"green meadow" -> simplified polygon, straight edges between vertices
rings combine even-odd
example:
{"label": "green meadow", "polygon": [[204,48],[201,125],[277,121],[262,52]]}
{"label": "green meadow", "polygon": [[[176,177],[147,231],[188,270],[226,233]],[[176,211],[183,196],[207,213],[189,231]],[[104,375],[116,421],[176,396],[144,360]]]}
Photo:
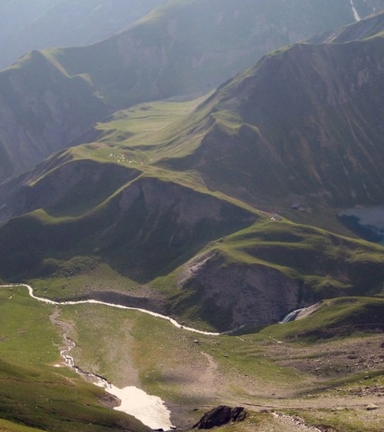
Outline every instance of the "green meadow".
{"label": "green meadow", "polygon": [[56,307],[39,303],[30,297],[23,286],[13,288],[0,288],[0,418],[0,430],[20,432],[40,430],[59,431],[103,431],[124,429],[124,427],[134,427],[138,430],[147,430],[140,423],[130,417],[107,408],[107,399],[103,390],[86,382],[78,375],[61,364],[61,367],[54,367],[55,364],[60,364],[62,360],[59,355],[60,349],[63,345],[63,336],[60,328],[51,324],[50,317]]}

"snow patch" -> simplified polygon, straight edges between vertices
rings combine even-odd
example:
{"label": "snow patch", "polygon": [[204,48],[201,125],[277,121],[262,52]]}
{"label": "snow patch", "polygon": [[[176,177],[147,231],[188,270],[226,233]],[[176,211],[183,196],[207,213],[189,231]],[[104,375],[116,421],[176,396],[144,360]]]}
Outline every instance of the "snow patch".
{"label": "snow patch", "polygon": [[[159,397],[146,394],[143,390],[131,386],[120,389],[101,377],[83,371],[76,365],[74,360],[70,353],[76,345],[65,332],[64,337],[67,346],[60,353],[65,365],[91,381],[96,385],[104,388],[106,392],[117,397],[121,403],[114,409],[133,416],[152,429],[158,429],[169,430],[174,428],[170,420],[171,413]],[[30,297],[45,304],[58,306],[88,304],[98,304],[119,309],[132,310],[139,311],[161,319],[167,320],[176,327],[187,331],[212,336],[231,333],[234,331],[221,333],[201,331],[193,328],[183,326],[170,317],[153,312],[144,309],[131,307],[94,300],[66,301],[55,301],[35,295],[32,287],[26,284],[9,284],[7,285],[0,285],[0,288],[9,288],[24,287],[28,290]],[[55,364],[54,367],[61,367],[61,364]]]}
{"label": "snow patch", "polygon": [[120,389],[112,385],[104,390],[120,399],[121,403],[119,406],[114,408],[115,410],[127,413],[133,416],[152,429],[159,429],[168,430],[174,428],[170,420],[170,412],[166,407],[163,401],[159,397],[155,396],[149,395],[142,390],[132,386],[127,387]]}
{"label": "snow patch", "polygon": [[358,13],[354,5],[353,0],[350,0],[350,2],[352,9],[354,17],[356,21],[357,22],[361,21],[361,18]]}

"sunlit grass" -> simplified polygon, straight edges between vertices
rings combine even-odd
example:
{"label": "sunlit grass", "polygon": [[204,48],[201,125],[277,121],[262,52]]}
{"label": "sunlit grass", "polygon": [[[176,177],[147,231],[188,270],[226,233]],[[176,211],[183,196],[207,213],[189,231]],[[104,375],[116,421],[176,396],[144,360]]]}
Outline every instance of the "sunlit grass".
{"label": "sunlit grass", "polygon": [[0,429],[12,432],[30,432],[26,425],[31,426],[31,432],[35,430],[55,430],[97,432],[112,430],[119,424],[131,424],[138,430],[144,429],[140,424],[121,413],[102,407],[101,402],[104,396],[104,390],[88,383],[78,375],[65,366],[58,368],[53,365],[63,362],[59,355],[63,342],[62,329],[52,323],[49,316],[56,308],[39,302],[29,297],[26,287],[0,288]]}

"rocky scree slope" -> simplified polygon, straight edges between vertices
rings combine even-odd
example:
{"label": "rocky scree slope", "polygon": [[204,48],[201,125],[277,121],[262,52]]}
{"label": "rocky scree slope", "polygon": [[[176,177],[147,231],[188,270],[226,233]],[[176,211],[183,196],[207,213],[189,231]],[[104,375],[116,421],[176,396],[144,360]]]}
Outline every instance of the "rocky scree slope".
{"label": "rocky scree slope", "polygon": [[58,49],[28,54],[12,67],[0,72],[0,110],[2,120],[0,124],[0,180],[21,172],[56,151],[67,146],[95,123],[118,109],[130,106],[140,102],[205,91],[215,87],[244,68],[252,65],[263,55],[270,50],[339,26],[354,20],[352,10],[348,0],[338,1],[309,2],[305,0],[292,2],[244,0],[240,2],[233,0],[199,0],[187,1],[175,0],[157,9],[125,31],[104,41],[85,47]]}

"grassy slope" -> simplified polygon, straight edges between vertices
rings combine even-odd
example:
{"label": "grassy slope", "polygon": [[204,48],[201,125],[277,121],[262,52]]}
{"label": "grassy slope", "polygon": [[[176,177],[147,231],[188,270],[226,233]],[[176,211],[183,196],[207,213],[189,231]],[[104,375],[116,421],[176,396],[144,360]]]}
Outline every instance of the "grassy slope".
{"label": "grassy slope", "polygon": [[154,146],[153,134],[160,132],[169,125],[183,118],[190,113],[201,103],[205,100],[207,96],[200,97],[202,98],[188,100],[184,102],[180,101],[175,101],[171,99],[157,102],[150,102],[137,105],[129,109],[119,111],[113,114],[109,122],[99,123],[95,126],[95,131],[100,134],[97,138],[98,143],[118,143],[118,147],[131,147],[130,144],[135,148],[141,146]]}
{"label": "grassy slope", "polygon": [[[92,167],[88,177],[105,171],[105,176],[98,174],[98,183],[91,184],[84,179],[72,186],[55,204],[13,221],[2,229],[2,236],[12,236],[14,247],[22,259],[23,270],[29,263],[35,274],[24,273],[24,277],[43,277],[34,281],[39,289],[54,297],[66,297],[97,290],[114,289],[125,292],[138,291],[138,273],[130,262],[147,263],[152,255],[156,261],[157,271],[145,265],[146,280],[155,280],[152,285],[167,298],[173,311],[181,314],[189,304],[188,319],[200,321],[207,314],[194,305],[195,299],[193,292],[178,294],[177,275],[182,264],[202,247],[213,248],[227,266],[240,264],[261,265],[275,269],[305,286],[307,298],[321,298],[343,294],[367,294],[381,291],[382,266],[381,247],[360,241],[352,241],[320,229],[290,223],[286,220],[272,221],[269,216],[258,214],[259,222],[251,228],[228,237],[222,243],[206,245],[210,241],[220,238],[224,233],[203,230],[203,241],[190,246],[183,241],[183,249],[172,247],[176,255],[162,249],[163,260],[159,260],[158,251],[166,225],[150,241],[152,251],[148,254],[148,244],[143,245],[135,219],[127,214],[123,226],[119,221],[117,205],[124,182],[124,169],[141,176],[138,180],[159,179],[163,182],[186,186],[191,191],[207,193],[221,200],[226,197],[222,193],[208,191],[203,180],[197,173],[189,171],[174,171],[152,166],[152,162],[169,149],[163,146],[165,137],[182,134],[188,144],[188,129],[192,121],[205,115],[211,108],[209,100],[196,112],[191,111],[202,102],[198,100],[182,102],[168,101],[141,105],[115,114],[109,122],[96,124],[97,142],[75,147],[59,157],[57,164],[50,162],[51,169],[38,171],[30,185],[33,189],[47,191],[47,184],[54,183],[56,169],[77,163],[79,172],[85,173]],[[8,251],[2,262],[12,259],[6,270],[14,272],[13,266],[22,261]],[[30,254],[26,248],[20,248],[14,235],[15,229],[22,244],[39,245],[39,249],[33,246],[34,253]],[[345,232],[336,221],[326,216],[332,223],[333,231]],[[194,148],[184,143],[179,150],[182,155]],[[112,182],[108,169],[122,172]],[[308,215],[306,221],[316,225],[322,218],[318,213],[316,221]],[[127,240],[128,250],[122,241],[116,243],[113,236]],[[33,233],[23,234],[28,226],[34,226]],[[230,199],[234,204],[251,209],[243,203]],[[296,211],[286,216],[302,218]],[[154,229],[152,224],[143,229],[149,232]],[[108,228],[111,220],[115,221],[114,228]],[[183,119],[192,112],[186,125]],[[68,236],[69,229],[77,235]],[[177,254],[182,258],[173,261]],[[125,256],[123,265],[120,256]],[[130,253],[133,247],[135,257]]]}
{"label": "grassy slope", "polygon": [[0,420],[0,430],[3,432],[42,432],[42,429],[31,428],[26,426],[20,425],[17,424],[6,420]]}
{"label": "grassy slope", "polygon": [[[311,318],[301,322],[267,329],[260,335],[243,335],[238,338],[225,336],[218,341],[203,337],[186,336],[178,330],[169,328],[167,323],[159,323],[146,316],[131,317],[124,314],[93,308],[82,308],[65,311],[66,316],[75,322],[82,351],[78,355],[86,365],[124,385],[124,359],[128,357],[138,371],[137,379],[148,389],[162,395],[171,401],[193,406],[213,400],[217,403],[216,395],[203,396],[197,391],[192,398],[186,391],[189,381],[177,368],[178,364],[186,365],[186,360],[195,359],[195,377],[200,373],[199,366],[203,368],[206,362],[200,351],[213,356],[224,376],[230,377],[231,393],[221,393],[220,402],[237,401],[239,395],[248,397],[251,402],[260,401],[260,395],[250,394],[251,388],[261,388],[267,383],[297,390],[308,379],[290,368],[282,369],[259,348],[259,344],[274,338],[290,337],[294,334],[300,334],[311,339],[321,336],[321,329],[326,329],[324,336],[339,334],[338,329],[349,328],[346,333],[350,333],[351,320],[373,318],[372,310],[381,317],[384,304],[378,299],[352,299],[348,302],[330,302],[327,311],[323,309]],[[336,284],[338,288],[351,288],[348,281],[316,274],[318,270],[310,268],[313,260],[319,258],[319,247],[325,246],[320,258],[326,260],[325,267],[333,268],[336,262],[338,267],[346,255],[347,261],[356,272],[356,279],[359,289],[366,270],[381,264],[382,249],[363,242],[354,242],[335,236],[323,231],[294,225],[284,221],[263,223],[226,239],[218,248],[229,262],[260,263],[278,268],[292,275],[318,283],[320,289],[327,288],[326,283]],[[139,146],[145,145],[149,155],[142,159],[122,159],[118,154],[119,164],[140,167],[147,176],[159,177],[164,180],[175,179],[198,190],[206,190],[200,177],[193,173],[177,173],[145,165],[152,154],[156,155],[157,149],[147,149],[148,139],[144,134],[145,122],[139,125],[136,121],[140,116],[137,111],[133,111],[134,121],[130,115],[116,118],[107,126],[99,125],[104,134],[104,143],[76,149],[75,154],[80,158],[90,156],[100,162],[111,157],[110,145],[119,152],[143,151]],[[18,374],[26,390],[22,393],[28,395],[31,384],[27,377],[32,373],[38,378],[41,373],[48,374],[47,369],[40,365],[46,346],[52,346],[51,334],[32,362],[38,361],[38,366],[20,356],[20,361],[25,362],[24,366],[2,365],[7,375]],[[68,215],[60,212],[60,206],[52,215],[41,213],[26,218],[32,225],[40,219],[43,225],[57,227],[68,222]],[[60,278],[67,279],[66,271],[72,272],[76,268],[84,266],[86,271],[95,269],[93,261],[86,257],[72,262],[63,260]],[[40,416],[35,422],[52,422],[57,420],[57,410],[54,421],[39,404]],[[154,122],[152,108],[148,116],[152,126],[156,129],[167,124],[168,120],[159,118]],[[110,363],[111,348],[114,353],[122,353],[118,368],[112,370]],[[239,376],[250,375],[250,385],[244,389],[239,386]],[[21,309],[14,310],[7,306],[7,310],[13,317],[26,313]],[[381,279],[381,273],[369,272],[373,281],[371,287],[377,289],[374,277]],[[18,338],[24,337],[23,328],[17,328],[18,333],[14,347],[19,347]],[[191,152],[191,147],[184,147],[179,150],[184,155]],[[9,353],[4,349],[4,358],[15,352],[10,343]],[[41,390],[44,397],[51,399],[52,392]],[[127,348],[132,343],[134,354],[127,354]],[[356,430],[348,422],[343,430]],[[40,330],[43,334],[48,323],[46,319]],[[28,332],[37,325],[34,317]],[[122,284],[131,282],[117,275]],[[100,408],[91,409],[93,417]],[[115,333],[116,326],[121,326],[121,332]],[[125,138],[120,146],[117,142],[121,137]],[[116,340],[111,338],[110,334],[116,334]],[[34,417],[29,410],[25,415]],[[16,391],[12,385],[8,392]],[[351,378],[358,382],[360,376]],[[232,357],[233,352],[242,354]],[[79,280],[73,284],[74,291]],[[13,411],[10,418],[16,418]],[[60,386],[68,383],[60,381]],[[137,144],[133,134],[138,138]]]}
{"label": "grassy slope", "polygon": [[[286,210],[293,202],[302,201],[313,214],[325,207],[352,206],[356,204],[373,205],[382,202],[383,178],[377,161],[383,160],[380,127],[381,100],[376,97],[380,81],[376,71],[382,57],[381,33],[372,38],[347,44],[321,45],[298,44],[267,55],[253,68],[239,75],[222,87],[199,109],[204,115],[188,131],[181,133],[179,138],[169,140],[168,152],[164,151],[161,165],[176,170],[197,170],[211,189],[218,190],[257,206],[261,205],[271,210]],[[357,56],[363,63],[368,56],[373,60],[365,64],[372,78],[361,83],[359,68],[354,62]],[[186,135],[190,137],[183,154],[180,150]]]}
{"label": "grassy slope", "polygon": [[146,430],[140,424],[128,417],[102,407],[103,390],[86,383],[78,376],[65,367],[54,369],[53,364],[60,362],[59,348],[62,344],[62,337],[59,330],[50,323],[49,316],[54,310],[53,306],[42,305],[30,298],[24,288],[0,288],[1,328],[0,361],[0,406],[1,418],[21,425],[12,425],[6,422],[0,423],[0,430],[24,431],[22,425],[46,430],[89,431],[117,430],[126,428],[134,430]]}
{"label": "grassy slope", "polygon": [[[31,173],[27,188],[23,185],[20,201],[32,203],[27,215],[13,219],[1,229],[4,241],[10,245],[3,259],[9,263],[3,266],[5,276],[20,274],[21,267],[28,272],[34,267],[40,274],[45,271],[46,264],[56,266],[54,261],[44,263],[45,259],[65,260],[76,255],[109,256],[116,271],[122,256],[135,252],[135,259],[146,269],[138,269],[140,279],[146,271],[146,279],[161,272],[168,265],[175,266],[180,260],[172,265],[171,261],[182,256],[189,256],[209,241],[242,227],[248,210],[251,219],[255,220],[255,211],[243,203],[209,191],[193,172],[178,173],[148,165],[153,153],[149,151],[144,160],[136,157],[137,152],[143,153],[143,140],[148,133],[148,128],[161,135],[172,121],[184,116],[200,103],[200,99],[195,101],[179,102],[163,102],[145,105],[117,114],[109,123],[96,125],[97,130],[103,130],[102,142],[76,147],[53,158]],[[190,217],[180,215],[185,219],[171,246],[167,243],[174,226],[172,220],[177,212],[198,212],[198,207],[202,213],[192,227],[188,227]],[[134,210],[124,215],[120,205],[123,195],[131,193],[136,196]],[[209,215],[211,206],[221,208],[214,225]],[[115,142],[116,134],[130,136],[127,142]],[[159,261],[157,251],[163,247],[163,262]],[[151,197],[151,188],[158,190],[159,198]],[[167,204],[166,196],[174,197],[175,205]],[[141,242],[146,233],[150,236],[148,244]],[[144,190],[148,197],[142,199],[139,191]],[[12,242],[5,241],[10,236],[14,238]],[[163,200],[168,207],[162,210]],[[151,263],[144,264],[152,255]],[[189,210],[186,200],[189,195]],[[16,257],[16,249],[21,258]],[[159,214],[154,213],[157,207]],[[192,220],[197,218],[193,213]],[[17,237],[21,243],[17,245]],[[160,213],[166,211],[167,215]]]}
{"label": "grassy slope", "polygon": [[[372,372],[372,380],[361,380],[362,374],[347,374],[347,381],[339,377],[315,379],[313,374],[304,374],[293,367],[281,366],[281,356],[274,350],[290,348],[293,359],[305,343],[308,350],[318,345],[324,328],[332,329],[340,336],[339,330],[358,312],[383,300],[355,299],[344,302],[337,300],[324,305],[322,309],[309,318],[282,326],[272,326],[258,334],[252,333],[233,336],[211,337],[191,334],[175,328],[168,323],[139,313],[115,310],[97,305],[63,308],[60,318],[74,325],[71,335],[78,345],[74,353],[81,367],[103,375],[120,387],[131,384],[140,385],[150,393],[163,397],[182,423],[188,425],[210,406],[221,403],[238,404],[240,399],[253,412],[252,406],[275,406],[278,411],[286,411],[288,406],[303,406],[288,411],[304,418],[311,424],[334,426],[337,431],[354,432],[363,429],[372,432],[380,431],[380,417],[374,416],[364,419],[364,411],[351,409],[336,414],[329,409],[336,402],[335,391],[345,393],[344,404],[348,404],[348,391],[384,384],[381,374]],[[66,408],[80,416],[79,407],[84,400],[91,405],[81,416],[91,415],[94,422],[98,412],[83,391],[91,389],[66,370],[54,369],[48,365],[57,360],[57,347],[52,344],[52,338],[60,339],[49,323],[47,308],[26,297],[25,291],[13,290],[14,297],[10,299],[10,291],[5,289],[2,293],[2,315],[9,325],[1,332],[12,341],[2,341],[2,360],[13,356],[20,343],[17,339],[24,338],[24,356],[19,359],[21,366],[1,363],[1,370],[8,377],[1,387],[1,394],[13,397],[18,392],[16,411],[1,410],[12,423],[2,421],[0,425],[11,432],[28,432],[27,428],[13,423],[22,419],[23,415],[28,416],[28,424],[53,430],[60,418],[60,414],[65,417]],[[273,425],[274,421],[270,414],[254,414],[243,424],[228,426],[224,430],[238,431],[255,430],[261,425]],[[216,385],[206,382],[207,354],[216,363],[212,378]],[[24,397],[28,408],[32,397],[37,397],[38,416],[33,412],[22,410]],[[324,340],[322,349],[329,356],[336,346],[340,350],[340,342]],[[74,423],[74,430],[108,430],[105,424],[99,429],[95,426]],[[27,328],[14,317],[21,314],[34,323]],[[18,388],[8,386],[11,376],[17,376]],[[359,340],[362,328],[357,328],[350,341]],[[42,345],[37,352],[34,346],[37,331]],[[319,390],[323,396],[319,408],[314,408]],[[281,345],[276,345],[276,339],[288,341]],[[75,398],[77,408],[74,412],[71,406]],[[307,398],[301,399],[303,391],[307,392]],[[42,386],[35,386],[42,378]],[[65,423],[66,431],[71,426]],[[34,384],[29,383],[32,375]],[[74,384],[78,390],[74,394]],[[312,408],[306,409],[308,402]],[[294,337],[295,343],[289,342]]]}
{"label": "grassy slope", "polygon": [[[251,290],[248,294],[250,303],[258,289],[256,280],[247,279],[246,274],[253,271],[255,275],[270,274],[275,271],[282,275],[279,283],[294,282],[298,289],[297,305],[307,305],[326,298],[350,295],[382,295],[383,267],[382,246],[343,237],[318,229],[285,221],[262,220],[251,227],[209,245],[203,252],[214,255],[204,267],[204,273],[194,270],[195,274],[181,289],[171,289],[180,285],[185,269],[194,266],[189,263],[179,268],[169,275],[155,279],[152,284],[158,290],[162,291],[169,299],[167,306],[170,312],[179,316],[188,323],[192,322],[203,326],[207,323],[215,329],[225,330],[233,326],[233,314],[237,306],[237,301],[244,295],[242,285],[251,284]],[[227,286],[223,287],[222,300],[215,300],[216,285],[213,276],[224,284],[226,278],[233,278],[233,283],[238,289]],[[225,309],[227,290],[231,290],[234,302]],[[267,304],[268,293],[266,290],[264,300]]]}
{"label": "grassy slope", "polygon": [[293,278],[297,277],[310,286],[319,295],[323,297],[332,295],[332,290],[349,293],[368,293],[371,289],[374,294],[382,290],[383,272],[382,247],[362,240],[354,240],[319,229],[281,220],[279,221],[267,221],[228,237],[218,248],[227,256],[229,261],[261,262],[287,272]]}
{"label": "grassy slope", "polygon": [[341,297],[340,298],[324,301],[319,311],[306,320],[298,320],[293,322],[288,325],[275,325],[262,331],[262,333],[269,334],[276,338],[295,339],[314,341],[324,339],[369,333],[369,332],[378,333],[382,332],[384,328],[384,318],[382,312],[384,309],[384,300],[381,298]]}
{"label": "grassy slope", "polygon": [[[69,210],[62,201],[44,210],[37,210],[25,216],[13,219],[4,226],[1,231],[2,240],[10,246],[3,253],[2,275],[6,276],[15,275],[21,271],[26,275],[36,271],[44,272],[44,260],[52,258],[62,260],[78,255],[93,255],[109,261],[112,266],[129,275],[139,280],[146,279],[163,271],[169,265],[173,267],[182,256],[187,257],[210,241],[248,225],[258,217],[252,213],[207,193],[201,193],[169,181],[162,181],[151,176],[141,178],[117,191],[103,203],[80,215],[68,215]],[[133,205],[129,212],[120,206],[124,196],[133,196]],[[199,207],[203,212],[190,222],[187,218],[187,199],[194,215]],[[177,217],[182,217],[178,224],[178,230],[172,240],[171,234]],[[210,216],[209,207],[217,209],[219,219]],[[164,196],[171,196],[174,203],[160,200]],[[138,264],[126,259],[134,253]],[[60,215],[59,208],[65,208],[66,215]],[[160,250],[164,251],[160,261],[157,254]],[[151,194],[153,190],[158,190],[158,195]],[[141,240],[147,235],[147,243]]]}
{"label": "grassy slope", "polygon": [[[360,372],[346,369],[342,372],[332,373],[333,367],[337,370],[341,365],[330,366],[328,360],[344,351],[346,356],[353,353],[357,346],[371,346],[365,357],[381,354],[371,344],[380,345],[381,338],[374,335],[383,324],[381,315],[381,324],[374,322],[372,311],[376,306],[383,307],[383,299],[352,298],[325,302],[321,309],[308,318],[284,325],[271,326],[258,333],[248,332],[232,336],[215,337],[198,335],[177,329],[167,322],[137,312],[119,311],[97,305],[65,308],[63,317],[74,324],[73,336],[79,344],[74,354],[82,366],[105,376],[120,387],[129,384],[138,385],[166,400],[174,414],[185,427],[210,407],[221,403],[246,405],[251,412],[267,407],[300,415],[311,424],[334,426],[337,431],[349,432],[356,431],[364,425],[364,430],[375,432],[380,430],[380,415],[366,417],[363,410],[353,408],[360,402],[350,397],[350,393],[384,384],[384,378],[379,364],[373,370]],[[227,426],[224,430],[241,431],[256,427],[261,422],[266,425],[274,424],[269,414],[253,414],[246,424]],[[358,316],[374,324],[370,329],[360,326],[351,326],[351,322]],[[340,395],[344,398],[341,403],[351,408],[332,414],[331,408],[338,404]],[[312,365],[305,373],[300,368],[308,362]],[[289,359],[298,363],[287,364]],[[360,399],[363,407],[366,399]],[[369,378],[362,380],[368,374]]]}

